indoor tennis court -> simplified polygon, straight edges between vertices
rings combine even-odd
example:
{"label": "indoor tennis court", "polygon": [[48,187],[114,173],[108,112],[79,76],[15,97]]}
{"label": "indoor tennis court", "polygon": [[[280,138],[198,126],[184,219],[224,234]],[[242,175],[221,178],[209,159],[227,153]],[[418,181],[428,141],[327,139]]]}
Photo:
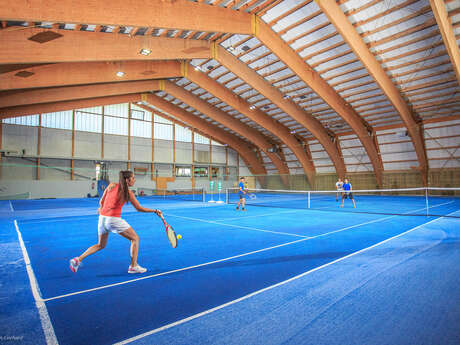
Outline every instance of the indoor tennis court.
{"label": "indoor tennis court", "polygon": [[0,284],[0,344],[65,345],[142,344],[303,345],[419,345],[460,344],[460,43],[460,0],[217,0],[67,1],[18,0],[0,3]]}

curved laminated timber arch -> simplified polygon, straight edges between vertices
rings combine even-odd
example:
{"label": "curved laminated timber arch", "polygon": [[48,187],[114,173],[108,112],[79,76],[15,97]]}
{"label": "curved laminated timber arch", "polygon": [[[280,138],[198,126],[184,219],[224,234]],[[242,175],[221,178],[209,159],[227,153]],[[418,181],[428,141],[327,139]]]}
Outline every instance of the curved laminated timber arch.
{"label": "curved laminated timber arch", "polygon": [[111,96],[77,100],[55,102],[51,103],[33,104],[12,107],[0,108],[0,119],[22,116],[46,113],[57,112],[76,109],[108,105],[124,103],[131,103],[140,101],[140,94],[129,94],[127,95],[123,95]]}
{"label": "curved laminated timber arch", "polygon": [[446,10],[445,1],[443,0],[429,0],[430,4],[438,25],[440,32],[453,67],[454,68],[458,83],[460,84],[460,53],[449,17],[449,15]]}
{"label": "curved laminated timber arch", "polygon": [[221,100],[250,119],[266,129],[276,136],[287,145],[297,158],[303,168],[309,182],[312,187],[314,186],[315,168],[309,157],[300,144],[291,134],[288,128],[270,117],[267,117],[265,113],[256,108],[252,109],[248,103],[239,96],[233,93],[219,83],[204,74],[194,70],[193,68],[187,68],[189,65],[184,61],[184,66],[183,70],[186,78],[208,92]]}
{"label": "curved laminated timber arch", "polygon": [[[30,38],[39,37],[44,33],[42,28],[26,27],[21,30],[1,32],[0,43],[2,47],[2,53],[0,57],[0,64],[21,64],[75,62],[77,57],[80,62],[145,60],[150,61],[153,55],[156,60],[168,60],[198,58],[205,58],[209,56],[209,42],[201,40],[185,40],[176,38],[132,36],[115,35],[98,32],[99,33],[66,30],[54,28],[55,38],[46,42],[46,50]],[[149,53],[145,55],[138,53],[143,49],[148,49]]]}
{"label": "curved laminated timber arch", "polygon": [[[150,94],[143,94],[141,99],[145,102],[165,112],[170,114],[193,127],[198,129],[209,136],[219,138],[219,140],[224,142],[237,151],[244,160],[252,173],[263,183],[263,177],[266,173],[265,167],[260,163],[259,159],[252,148],[236,136],[216,126],[211,124],[206,121],[167,101],[156,95]],[[154,109],[150,109],[151,112]]]}
{"label": "curved laminated timber arch", "polygon": [[17,71],[6,72],[0,75],[0,90],[9,90],[38,88],[62,86],[94,84],[100,83],[121,82],[120,78],[115,74],[122,68],[125,74],[122,80],[148,80],[166,78],[172,78],[181,76],[180,65],[175,61],[126,61],[122,63],[114,62],[75,62],[41,65],[27,68],[28,77],[17,77]]}
{"label": "curved laminated timber arch", "polygon": [[162,90],[174,97],[182,101],[186,104],[206,115],[230,129],[243,136],[252,142],[268,156],[278,170],[286,186],[288,182],[288,180],[286,175],[290,173],[285,162],[282,161],[279,156],[268,151],[273,146],[261,133],[237,120],[219,109],[211,105],[207,102],[169,81],[164,81]]}
{"label": "curved laminated timber arch", "polygon": [[370,51],[356,30],[338,5],[335,0],[315,0],[318,5],[327,16],[330,21],[355,53],[386,95],[400,115],[404,122],[412,140],[418,159],[419,167],[424,185],[427,185],[427,174],[428,164],[421,122],[416,120],[417,116],[403,98],[398,90],[387,75],[375,57]]}
{"label": "curved laminated timber arch", "polygon": [[379,155],[376,143],[372,138],[373,130],[353,109],[316,71],[303,61],[301,57],[296,53],[273,30],[258,17],[254,15],[252,18],[254,35],[266,46],[307,85],[321,98],[341,117],[346,121],[356,134],[363,145],[372,164],[378,185],[381,186],[383,181],[383,164]]}

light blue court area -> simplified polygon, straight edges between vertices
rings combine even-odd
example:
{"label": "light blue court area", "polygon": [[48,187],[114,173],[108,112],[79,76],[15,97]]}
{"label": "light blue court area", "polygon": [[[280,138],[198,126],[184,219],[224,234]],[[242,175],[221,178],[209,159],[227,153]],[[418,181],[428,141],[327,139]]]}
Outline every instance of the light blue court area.
{"label": "light blue court area", "polygon": [[82,268],[74,275],[68,268],[69,259],[80,254],[97,240],[97,199],[6,201],[0,202],[2,263],[0,267],[2,312],[0,319],[0,336],[20,336],[23,344],[106,344],[123,343],[146,344],[458,344],[460,337],[460,309],[457,302],[460,298],[460,230],[459,208],[448,213],[448,217],[381,214],[249,206],[247,212],[236,211],[233,205],[183,201],[159,200],[145,198],[140,200],[143,206],[162,209],[168,222],[183,236],[177,249],[170,248],[161,220],[154,215],[135,212],[131,206],[125,207],[123,216],[138,233],[141,241],[139,263],[149,270],[143,275],[127,274],[129,262],[129,241],[111,233],[106,249],[86,259]]}

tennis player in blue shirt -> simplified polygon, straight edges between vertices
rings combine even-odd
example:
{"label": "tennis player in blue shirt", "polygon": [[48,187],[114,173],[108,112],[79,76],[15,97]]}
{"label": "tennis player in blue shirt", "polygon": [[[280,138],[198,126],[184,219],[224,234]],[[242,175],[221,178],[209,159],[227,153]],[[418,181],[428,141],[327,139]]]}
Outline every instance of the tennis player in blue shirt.
{"label": "tennis player in blue shirt", "polygon": [[245,187],[245,178],[243,177],[240,178],[239,187],[239,197],[240,199],[237,204],[236,209],[236,210],[240,210],[239,209],[240,204],[242,204],[242,211],[246,211],[245,208],[245,196],[246,192]]}
{"label": "tennis player in blue shirt", "polygon": [[348,179],[345,179],[342,187],[343,189],[342,198],[342,202],[341,207],[345,206],[344,205],[344,200],[347,198],[351,199],[353,203],[353,207],[356,208],[356,207],[352,191],[352,186]]}

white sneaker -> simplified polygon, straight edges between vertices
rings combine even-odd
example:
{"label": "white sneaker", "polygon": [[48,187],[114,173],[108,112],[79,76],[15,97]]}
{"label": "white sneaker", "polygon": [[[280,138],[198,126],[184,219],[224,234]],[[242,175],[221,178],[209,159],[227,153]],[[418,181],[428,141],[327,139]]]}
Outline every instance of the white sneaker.
{"label": "white sneaker", "polygon": [[140,273],[144,273],[148,270],[147,269],[142,267],[138,265],[137,265],[133,267],[131,266],[129,267],[128,272],[129,273],[133,274]]}
{"label": "white sneaker", "polygon": [[81,264],[81,263],[78,257],[76,257],[70,260],[70,269],[75,273],[77,272],[79,267]]}

